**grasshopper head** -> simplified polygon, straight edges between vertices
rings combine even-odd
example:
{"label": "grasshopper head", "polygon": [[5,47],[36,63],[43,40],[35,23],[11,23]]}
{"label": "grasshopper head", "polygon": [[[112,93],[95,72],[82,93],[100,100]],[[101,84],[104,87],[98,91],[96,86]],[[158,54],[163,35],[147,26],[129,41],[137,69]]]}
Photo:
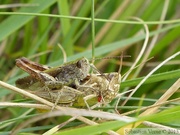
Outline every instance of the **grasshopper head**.
{"label": "grasshopper head", "polygon": [[83,58],[79,59],[76,63],[77,68],[80,70],[81,75],[79,76],[81,76],[81,80],[87,77],[87,73],[88,74],[90,69],[90,65],[88,59],[87,60],[84,56]]}
{"label": "grasshopper head", "polygon": [[106,102],[108,103],[112,101],[112,99],[113,99],[117,96],[120,86],[121,79],[121,75],[117,72],[113,72],[111,73],[105,73],[105,75],[108,79],[109,83],[107,84],[109,85],[107,90],[103,93],[103,97],[105,101]]}

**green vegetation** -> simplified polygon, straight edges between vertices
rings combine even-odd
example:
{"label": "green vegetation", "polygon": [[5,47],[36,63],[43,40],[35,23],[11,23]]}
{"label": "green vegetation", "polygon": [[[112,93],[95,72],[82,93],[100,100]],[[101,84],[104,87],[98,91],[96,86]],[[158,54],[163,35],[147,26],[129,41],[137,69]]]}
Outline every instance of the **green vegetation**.
{"label": "green vegetation", "polygon": [[[30,0],[25,3],[21,0],[14,2],[8,1],[1,1],[0,10],[0,80],[9,84],[15,85],[15,80],[28,74],[23,72],[15,66],[15,59],[23,56],[40,63],[51,66],[57,66],[63,64],[63,55],[61,50],[57,44],[61,44],[65,51],[67,56],[67,61],[71,61],[83,56],[89,59],[94,57],[99,58],[115,56],[119,56],[122,54],[132,56],[123,58],[121,76],[125,76],[137,58],[141,51],[145,42],[147,46],[143,54],[137,64],[138,65],[130,74],[127,78],[122,81],[120,92],[135,88],[146,75],[152,71],[155,67],[166,59],[180,51],[180,22],[178,9],[180,5],[179,0],[153,1],[136,0],[132,1],[128,0],[124,1],[106,0],[88,0],[84,1],[80,0],[72,1],[74,0]],[[139,108],[152,105],[165,93],[171,88],[169,95],[173,95],[166,99],[164,96],[158,103],[163,105],[158,108],[158,113],[144,113],[144,115],[140,115],[144,110],[129,115],[133,120],[128,122],[126,121],[117,121],[117,119],[110,119],[113,121],[105,121],[103,122],[95,121],[101,125],[85,125],[82,121],[74,120],[64,126],[59,130],[65,135],[74,133],[81,134],[97,134],[102,132],[106,132],[110,130],[121,132],[120,127],[127,125],[135,121],[146,120],[153,122],[160,123],[169,127],[176,128],[180,128],[179,115],[180,117],[178,98],[180,95],[177,90],[180,86],[180,81],[178,82],[180,75],[180,53],[177,56],[164,64],[140,87],[124,106],[121,106],[123,102],[128,97],[123,95],[118,107],[118,111],[122,114]],[[25,103],[33,101],[0,86],[0,118],[1,123],[0,128],[0,134],[7,134],[19,125],[29,120],[41,115],[41,113],[29,108],[4,106],[1,103],[6,102]],[[71,118],[72,117],[63,115],[52,116],[45,119],[30,123],[29,126],[23,127],[20,134],[27,133],[27,134],[34,133],[41,134]],[[95,61],[95,66],[102,72],[117,72],[119,68],[119,59],[101,59]],[[102,111],[115,113],[115,99],[107,106],[101,107]],[[143,128],[147,126],[141,124],[139,127]],[[167,100],[173,100],[173,102],[167,103]],[[92,4],[94,1],[94,9]],[[137,20],[138,17],[142,20]],[[85,115],[79,112],[83,116]]]}

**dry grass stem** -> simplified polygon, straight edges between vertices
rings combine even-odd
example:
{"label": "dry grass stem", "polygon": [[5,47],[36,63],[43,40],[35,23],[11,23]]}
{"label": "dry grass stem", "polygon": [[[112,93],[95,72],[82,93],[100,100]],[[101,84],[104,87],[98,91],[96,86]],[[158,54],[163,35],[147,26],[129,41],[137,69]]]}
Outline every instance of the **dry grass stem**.
{"label": "dry grass stem", "polygon": [[[133,64],[130,69],[126,74],[122,80],[122,82],[126,80],[130,73],[131,73],[132,69],[134,69],[134,68],[142,57],[142,56],[144,53],[147,46],[147,45],[149,38],[149,30],[147,25],[145,23],[144,25],[145,33],[146,35],[144,43],[140,52],[138,56]],[[132,18],[141,22],[145,22],[144,21],[138,18],[134,17]]]}
{"label": "dry grass stem", "polygon": [[132,93],[131,91],[131,93],[128,97],[122,104],[123,107],[129,99],[136,91],[151,75],[166,63],[177,56],[180,55],[180,51],[176,53],[171,56],[162,62],[149,73],[141,82],[137,85],[133,91]]}
{"label": "dry grass stem", "polygon": [[[156,105],[164,102],[174,94],[180,87],[180,79],[178,79],[166,92],[162,95],[158,101],[155,101],[157,102],[153,104]],[[129,125],[119,129],[117,132],[121,134],[123,133],[125,128],[134,128],[140,125],[142,122],[137,122],[133,124],[131,124]],[[144,112],[139,115],[140,116],[145,116],[155,113],[159,107],[159,106],[156,107],[148,109]]]}
{"label": "dry grass stem", "polygon": [[167,101],[157,104],[152,105],[145,107],[143,107],[139,109],[133,110],[122,114],[120,115],[126,116],[130,114],[136,113],[141,111],[145,110],[156,107],[168,104],[173,102],[180,101],[180,98],[175,98],[177,99],[174,99]]}
{"label": "dry grass stem", "polygon": [[[26,123],[30,123],[34,121],[36,121],[40,119],[43,119],[50,116],[71,115],[69,116],[77,117],[77,119],[87,124],[92,125],[97,125],[97,123],[90,120],[84,117],[82,117],[83,115],[87,116],[98,117],[107,116],[105,117],[103,118],[106,118],[123,120],[127,121],[126,120],[122,118],[118,115],[109,113],[108,115],[108,117],[105,112],[102,112],[97,111],[93,112],[83,109],[68,108],[64,107],[56,106],[55,109],[60,110],[58,111],[52,112],[42,115],[41,116],[41,117],[36,118],[36,117],[26,121]],[[16,92],[20,94],[35,100],[48,106],[52,108],[53,107],[54,107],[54,103],[52,103],[46,100],[28,92],[16,87],[1,81],[0,82],[0,86],[1,86],[8,89]],[[16,134],[16,133],[21,127],[26,125],[24,122],[22,125],[20,124],[17,129],[15,129],[13,133]],[[116,133],[112,131],[108,131],[108,133],[115,134],[117,134]],[[70,113],[67,113],[68,112]],[[101,115],[98,115],[99,114]]]}

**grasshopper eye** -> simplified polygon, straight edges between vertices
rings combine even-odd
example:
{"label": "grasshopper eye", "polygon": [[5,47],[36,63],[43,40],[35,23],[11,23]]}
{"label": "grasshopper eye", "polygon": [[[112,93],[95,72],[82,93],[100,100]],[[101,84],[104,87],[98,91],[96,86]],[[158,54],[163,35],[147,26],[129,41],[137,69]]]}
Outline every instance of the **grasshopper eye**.
{"label": "grasshopper eye", "polygon": [[80,68],[82,67],[82,65],[81,61],[78,61],[76,64],[77,67]]}
{"label": "grasshopper eye", "polygon": [[109,77],[107,77],[111,79],[110,80],[114,77],[114,74],[109,74]]}

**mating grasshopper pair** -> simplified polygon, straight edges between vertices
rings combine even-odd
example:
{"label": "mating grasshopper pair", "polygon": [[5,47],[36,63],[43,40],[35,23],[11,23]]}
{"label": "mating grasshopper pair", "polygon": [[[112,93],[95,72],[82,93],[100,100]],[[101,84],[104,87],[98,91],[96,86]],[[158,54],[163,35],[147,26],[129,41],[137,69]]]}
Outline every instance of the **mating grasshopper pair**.
{"label": "mating grasshopper pair", "polygon": [[71,62],[66,63],[58,67],[53,67],[53,68],[38,64],[27,59],[23,57],[16,60],[16,65],[31,75],[17,80],[16,82],[16,86],[23,89],[27,90],[31,90],[31,92],[43,98],[60,105],[67,106],[82,107],[87,106],[89,109],[94,106],[98,103],[104,103],[102,104],[109,103],[117,95],[120,85],[121,77],[119,73],[115,72],[111,73],[99,74],[88,74],[90,69],[90,64],[88,60],[84,57]]}

